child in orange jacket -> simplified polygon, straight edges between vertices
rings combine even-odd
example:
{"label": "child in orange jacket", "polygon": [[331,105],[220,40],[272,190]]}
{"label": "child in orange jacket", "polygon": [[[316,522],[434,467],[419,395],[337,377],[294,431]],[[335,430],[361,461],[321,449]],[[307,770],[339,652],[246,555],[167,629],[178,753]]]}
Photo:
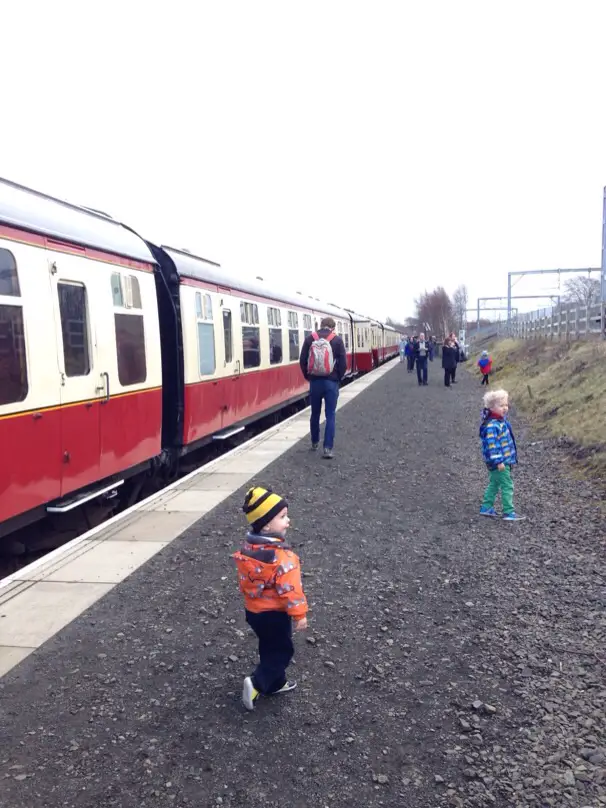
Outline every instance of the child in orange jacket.
{"label": "child in orange jacket", "polygon": [[269,489],[255,487],[248,491],[243,508],[251,529],[242,548],[233,555],[239,574],[239,585],[245,601],[246,620],[258,637],[260,661],[253,675],[244,679],[242,698],[245,708],[253,711],[257,697],[286,693],[295,688],[297,683],[286,680],[286,670],[294,654],[292,638],[293,620],[295,630],[307,629],[307,601],[302,588],[300,564],[299,558],[285,542],[285,534],[290,524],[287,502]]}

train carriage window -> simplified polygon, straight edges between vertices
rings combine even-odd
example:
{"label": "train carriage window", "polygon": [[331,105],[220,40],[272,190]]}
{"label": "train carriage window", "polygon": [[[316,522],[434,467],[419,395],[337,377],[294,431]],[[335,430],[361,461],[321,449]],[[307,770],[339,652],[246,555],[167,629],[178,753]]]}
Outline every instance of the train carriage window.
{"label": "train carriage window", "polygon": [[261,362],[260,335],[258,305],[242,301],[241,306],[242,330],[243,354],[243,363],[244,369],[256,368],[260,366]]}
{"label": "train carriage window", "polygon": [[273,327],[280,328],[282,324],[281,314],[280,310],[276,308],[268,307],[267,311],[268,319],[268,326]]}
{"label": "train carriage window", "polygon": [[271,364],[278,364],[282,362],[283,358],[283,337],[281,327],[281,311],[273,307],[268,307],[267,314],[269,329],[270,361]]}
{"label": "train carriage window", "polygon": [[311,315],[307,314],[303,314],[304,340],[308,338],[312,333],[312,320]]}
{"label": "train carriage window", "polygon": [[57,284],[62,333],[65,372],[67,377],[87,376],[90,371],[89,343],[86,288],[82,285],[73,283],[61,282]]}
{"label": "train carriage window", "polygon": [[297,312],[288,311],[288,325],[289,329],[299,329],[299,318]]}
{"label": "train carriage window", "polygon": [[278,364],[282,362],[283,358],[283,337],[282,330],[277,328],[270,328],[269,331],[270,355],[270,364]]}
{"label": "train carriage window", "polygon": [[16,263],[12,252],[6,249],[0,248],[0,296],[20,297],[20,290]]}
{"label": "train carriage window", "polygon": [[349,342],[349,332],[345,330],[344,336],[343,334],[344,343],[346,350],[349,350],[350,345]]}
{"label": "train carriage window", "polygon": [[245,369],[255,368],[260,366],[261,362],[260,341],[260,330],[258,327],[242,326],[243,355],[243,364]]}
{"label": "train carriage window", "polygon": [[119,273],[112,273],[111,278],[111,284],[113,303],[114,307],[132,309],[142,309],[142,305],[139,280],[136,276],[130,275],[123,275]]}
{"label": "train carriage window", "polygon": [[114,307],[124,307],[124,301],[123,297],[122,288],[121,275],[118,273],[113,273],[111,276],[111,283],[113,302]]}
{"label": "train carriage window", "polygon": [[[144,314],[114,312],[114,317],[118,372],[119,383],[124,387],[144,383],[147,377],[145,337]],[[142,310],[142,303],[139,280],[136,276],[117,273],[112,273],[111,282],[113,302],[115,308],[130,310]]]}
{"label": "train carriage window", "polygon": [[115,312],[115,326],[119,381],[122,386],[128,386],[145,382],[147,378],[144,321],[143,315],[128,314]]}
{"label": "train carriage window", "polygon": [[223,309],[223,323],[224,341],[225,363],[229,363],[233,361],[233,344],[232,321],[232,315],[231,310]]}
{"label": "train carriage window", "polygon": [[290,361],[298,361],[300,352],[299,347],[299,333],[298,329],[289,329],[289,357]]}
{"label": "train carriage window", "polygon": [[23,315],[23,310],[22,306],[0,305],[0,405],[16,403],[26,399],[28,392],[28,384]]}
{"label": "train carriage window", "polygon": [[141,298],[139,281],[137,277],[133,276],[126,276],[127,288],[127,300],[131,308],[142,309],[142,305]]}
{"label": "train carriage window", "polygon": [[202,294],[197,291],[195,296],[196,302],[197,332],[198,339],[199,371],[201,376],[214,374],[216,367],[216,360],[214,326],[212,315],[212,302],[209,294]]}
{"label": "train carriage window", "polygon": [[215,351],[214,324],[205,322],[198,322],[197,326],[198,330],[199,366],[200,375],[210,375],[214,373],[216,365]]}

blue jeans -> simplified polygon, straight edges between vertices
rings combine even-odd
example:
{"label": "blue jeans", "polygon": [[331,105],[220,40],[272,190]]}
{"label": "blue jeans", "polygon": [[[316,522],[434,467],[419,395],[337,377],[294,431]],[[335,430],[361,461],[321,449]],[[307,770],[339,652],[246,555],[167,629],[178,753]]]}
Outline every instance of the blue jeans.
{"label": "blue jeans", "polygon": [[428,378],[428,360],[427,356],[422,357],[416,357],[416,366],[418,382],[420,384],[427,384]]}
{"label": "blue jeans", "polygon": [[312,444],[318,444],[320,440],[320,420],[323,400],[325,403],[325,412],[326,420],[324,440],[324,448],[333,449],[336,425],[336,410],[339,393],[339,383],[331,379],[310,379],[310,394],[311,410],[310,427]]}
{"label": "blue jeans", "polygon": [[294,648],[292,640],[292,621],[290,616],[284,612],[270,611],[259,613],[246,612],[246,620],[256,634],[259,640],[259,653],[260,661],[252,677],[254,687],[265,695],[269,695],[284,686],[286,682],[286,671],[294,655]]}

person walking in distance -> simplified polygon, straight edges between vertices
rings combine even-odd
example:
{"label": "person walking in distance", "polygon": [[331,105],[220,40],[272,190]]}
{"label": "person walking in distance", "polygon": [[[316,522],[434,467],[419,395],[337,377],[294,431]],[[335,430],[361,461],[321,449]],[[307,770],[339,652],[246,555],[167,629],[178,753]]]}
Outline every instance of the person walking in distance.
{"label": "person walking in distance", "polygon": [[414,345],[414,354],[416,365],[418,382],[419,386],[428,386],[428,367],[429,343],[426,341],[424,333],[420,333],[418,339]]}
{"label": "person walking in distance", "polygon": [[399,346],[400,363],[403,363],[405,361],[406,351],[406,347],[408,343],[408,340],[405,334],[401,338]]}
{"label": "person walking in distance", "polygon": [[444,382],[445,386],[450,388],[453,379],[457,364],[457,350],[453,344],[451,338],[447,337],[442,348],[442,367],[444,370]]}
{"label": "person walking in distance", "polygon": [[321,322],[319,331],[311,333],[304,341],[300,357],[300,364],[304,377],[310,382],[310,395],[311,409],[310,426],[312,450],[317,450],[320,440],[320,419],[323,401],[324,402],[326,419],[323,448],[323,459],[331,459],[333,455],[336,426],[336,410],[338,399],[340,382],[346,373],[347,361],[346,351],[342,338],[335,333],[335,320],[331,317],[325,317]]}
{"label": "person walking in distance", "polygon": [[414,370],[414,360],[415,362],[414,353],[414,341],[416,337],[412,338],[408,338],[407,343],[405,349],[405,353],[407,361],[407,370],[409,374],[412,374]]}
{"label": "person walking in distance", "polygon": [[449,338],[456,352],[456,362],[451,375],[451,383],[456,385],[456,375],[458,364],[461,360],[461,347],[456,335],[455,332],[451,332]]}

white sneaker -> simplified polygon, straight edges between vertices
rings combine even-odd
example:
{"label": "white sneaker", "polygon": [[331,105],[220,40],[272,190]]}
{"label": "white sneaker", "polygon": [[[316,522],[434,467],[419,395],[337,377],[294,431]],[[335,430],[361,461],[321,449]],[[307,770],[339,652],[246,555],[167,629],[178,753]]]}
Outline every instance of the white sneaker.
{"label": "white sneaker", "polygon": [[242,699],[245,708],[250,711],[254,710],[256,701],[260,695],[258,690],[254,686],[251,677],[246,677],[243,684]]}
{"label": "white sneaker", "polygon": [[274,695],[283,694],[289,692],[297,688],[297,683],[293,681],[287,681],[283,686],[283,687],[271,694]]}

